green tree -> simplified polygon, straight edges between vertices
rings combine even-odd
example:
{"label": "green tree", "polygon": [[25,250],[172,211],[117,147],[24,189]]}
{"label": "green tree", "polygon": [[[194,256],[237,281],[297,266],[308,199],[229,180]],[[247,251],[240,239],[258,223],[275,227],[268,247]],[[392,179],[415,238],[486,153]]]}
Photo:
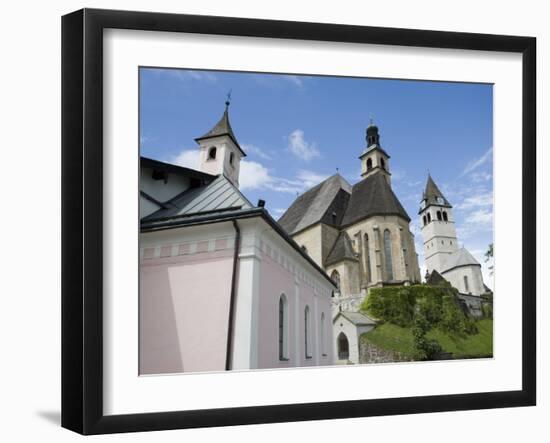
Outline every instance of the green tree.
{"label": "green tree", "polygon": [[493,243],[490,243],[487,250],[485,253],[485,262],[491,264],[488,266],[489,272],[490,270],[490,275],[493,275],[494,268],[493,261]]}

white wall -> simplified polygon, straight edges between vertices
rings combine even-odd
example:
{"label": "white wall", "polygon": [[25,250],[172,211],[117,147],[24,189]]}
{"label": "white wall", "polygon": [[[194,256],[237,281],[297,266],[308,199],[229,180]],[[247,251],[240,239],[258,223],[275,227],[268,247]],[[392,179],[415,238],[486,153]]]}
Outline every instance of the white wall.
{"label": "white wall", "polygon": [[[21,168],[7,166],[0,175],[2,190],[10,190],[17,184],[19,192],[3,192],[4,206],[22,213],[28,210],[27,201],[20,195],[34,195],[39,184],[41,198],[33,200],[33,212],[40,215],[40,226],[36,222],[38,217],[2,218],[2,263],[7,264],[0,280],[0,292],[3,296],[4,308],[0,312],[0,336],[4,355],[14,356],[2,368],[0,383],[3,440],[13,442],[25,441],[64,442],[85,439],[58,427],[60,402],[60,48],[60,15],[84,6],[123,9],[154,10],[172,12],[348,23],[353,24],[525,35],[534,35],[539,38],[538,83],[538,139],[540,153],[550,118],[550,87],[542,88],[542,81],[550,76],[550,32],[545,2],[535,0],[487,2],[468,0],[452,3],[437,1],[356,2],[351,0],[312,3],[283,0],[265,2],[209,0],[183,2],[134,0],[65,0],[48,2],[28,1],[5,2],[2,13],[6,19],[0,29],[3,61],[0,73],[0,115],[6,124],[2,126],[3,165],[14,165],[24,161],[25,172],[35,180],[21,180]],[[539,407],[341,420],[148,433],[93,438],[94,442],[114,441],[157,442],[179,441],[274,442],[303,438],[313,441],[344,441],[368,433],[370,440],[385,440],[390,432],[392,441],[441,442],[443,436],[446,443],[470,441],[523,441],[530,436],[533,441],[544,441],[550,433],[550,384],[544,376],[550,369],[550,323],[539,321],[539,371]],[[545,201],[538,221],[550,217],[550,178],[543,176],[539,162],[539,183],[544,183]],[[549,236],[546,231],[538,242],[540,250],[550,251]],[[539,313],[550,310],[548,298],[539,297]],[[550,282],[539,279],[539,294],[548,294]],[[548,252],[544,252],[539,272],[550,265]],[[546,171],[550,170],[550,156],[543,157]],[[27,265],[30,251],[34,253],[32,269]]]}

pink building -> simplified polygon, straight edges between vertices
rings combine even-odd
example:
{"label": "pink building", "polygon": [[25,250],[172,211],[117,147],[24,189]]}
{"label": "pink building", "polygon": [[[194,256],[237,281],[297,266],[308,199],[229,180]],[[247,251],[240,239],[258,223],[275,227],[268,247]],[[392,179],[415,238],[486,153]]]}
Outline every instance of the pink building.
{"label": "pink building", "polygon": [[140,184],[140,374],[151,374],[328,365],[333,364],[331,305],[333,283],[325,273],[285,232],[263,207],[252,205],[238,189],[240,160],[246,155],[239,145],[229,123],[227,103],[223,116],[211,131],[197,139],[200,151],[200,171],[142,158]]}

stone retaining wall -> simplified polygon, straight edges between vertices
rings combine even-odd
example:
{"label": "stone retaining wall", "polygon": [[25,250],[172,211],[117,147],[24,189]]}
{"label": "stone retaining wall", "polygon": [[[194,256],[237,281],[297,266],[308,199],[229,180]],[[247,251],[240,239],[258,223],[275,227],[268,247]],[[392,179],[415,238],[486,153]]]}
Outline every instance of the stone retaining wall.
{"label": "stone retaining wall", "polygon": [[397,362],[414,361],[413,359],[398,352],[385,350],[377,347],[371,343],[365,338],[361,336],[360,341],[359,352],[360,364],[377,363],[384,363]]}

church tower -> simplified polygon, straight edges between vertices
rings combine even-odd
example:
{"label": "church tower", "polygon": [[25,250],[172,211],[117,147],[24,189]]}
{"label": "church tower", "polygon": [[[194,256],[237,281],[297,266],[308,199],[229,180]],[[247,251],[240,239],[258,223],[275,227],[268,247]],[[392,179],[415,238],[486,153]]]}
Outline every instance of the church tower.
{"label": "church tower", "polygon": [[218,122],[212,129],[202,136],[195,139],[199,145],[200,151],[200,171],[214,175],[224,174],[235,186],[239,187],[239,180],[240,160],[247,155],[241,148],[230,125],[228,111],[230,103],[229,98],[225,103],[225,110],[221,118]]}
{"label": "church tower", "polygon": [[379,172],[383,173],[387,183],[391,185],[389,167],[389,160],[390,156],[382,149],[380,142],[380,137],[378,127],[373,123],[372,118],[366,132],[366,147],[363,152],[359,157],[362,166],[361,171],[361,176],[365,178],[375,173]]}
{"label": "church tower", "polygon": [[458,248],[455,225],[451,205],[439,189],[429,174],[427,182],[420,208],[419,213],[421,219],[422,233],[424,244],[424,253],[427,270],[430,274],[433,270],[440,272],[445,271],[445,262]]}

